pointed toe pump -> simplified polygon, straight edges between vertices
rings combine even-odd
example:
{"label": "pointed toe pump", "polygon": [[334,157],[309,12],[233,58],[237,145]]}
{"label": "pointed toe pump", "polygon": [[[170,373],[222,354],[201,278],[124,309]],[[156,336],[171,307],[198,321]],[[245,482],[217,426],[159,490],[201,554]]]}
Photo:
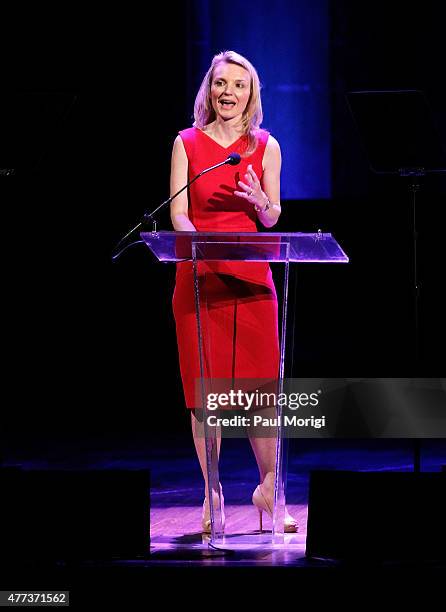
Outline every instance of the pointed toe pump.
{"label": "pointed toe pump", "polygon": [[[259,514],[259,531],[263,533],[263,510],[272,518],[273,512],[273,498],[269,498],[265,495],[261,485],[258,485],[255,490],[252,497],[252,503],[257,507]],[[284,533],[296,533],[298,530],[298,523],[285,509]]]}
{"label": "pointed toe pump", "polygon": [[[203,503],[202,518],[202,533],[207,534],[211,534],[210,506],[206,497]],[[222,522],[222,526],[224,530],[225,524],[224,499],[221,484],[219,484],[220,488],[221,508]],[[216,491],[213,491],[213,497],[214,509],[218,508],[218,496]]]}

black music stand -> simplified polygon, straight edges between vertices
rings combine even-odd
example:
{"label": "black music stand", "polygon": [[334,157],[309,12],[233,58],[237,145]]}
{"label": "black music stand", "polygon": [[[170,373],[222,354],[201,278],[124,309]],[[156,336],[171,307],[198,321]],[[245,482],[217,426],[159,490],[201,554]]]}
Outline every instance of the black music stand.
{"label": "black music stand", "polygon": [[[387,91],[353,91],[346,94],[348,105],[370,164],[371,171],[379,175],[396,175],[409,178],[409,190],[411,194],[413,249],[413,259],[414,327],[414,364],[419,364],[419,296],[420,292],[417,263],[416,193],[420,190],[420,178],[429,174],[446,173],[446,159],[427,99],[422,91],[414,90],[389,90]],[[414,442],[414,471],[420,472],[420,442],[418,438]]]}

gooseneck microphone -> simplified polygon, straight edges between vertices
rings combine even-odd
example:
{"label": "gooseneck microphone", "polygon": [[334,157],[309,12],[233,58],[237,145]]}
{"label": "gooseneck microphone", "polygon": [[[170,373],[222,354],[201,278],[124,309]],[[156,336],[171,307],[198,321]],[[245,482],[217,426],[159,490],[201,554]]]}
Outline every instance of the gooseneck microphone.
{"label": "gooseneck microphone", "polygon": [[129,245],[118,251],[123,242],[135,231],[142,225],[152,220],[153,226],[152,231],[156,233],[156,220],[155,215],[163,208],[172,202],[173,199],[175,198],[187,188],[196,180],[203,175],[217,168],[227,164],[234,166],[239,164],[241,160],[239,153],[231,152],[225,160],[221,162],[203,170],[189,181],[176,193],[160,204],[157,208],[150,212],[146,211],[143,215],[140,222],[125,235],[116,245],[112,252],[112,260],[116,260],[123,251],[127,249]]}

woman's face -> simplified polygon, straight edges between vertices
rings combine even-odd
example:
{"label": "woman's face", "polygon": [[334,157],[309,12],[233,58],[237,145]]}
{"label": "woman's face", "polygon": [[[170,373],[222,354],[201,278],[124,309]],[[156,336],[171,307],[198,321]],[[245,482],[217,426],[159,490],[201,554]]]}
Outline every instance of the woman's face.
{"label": "woman's face", "polygon": [[225,121],[236,118],[241,116],[246,108],[249,100],[251,87],[249,72],[239,65],[223,62],[221,62],[215,67],[211,84],[211,96],[212,106],[217,116]]}

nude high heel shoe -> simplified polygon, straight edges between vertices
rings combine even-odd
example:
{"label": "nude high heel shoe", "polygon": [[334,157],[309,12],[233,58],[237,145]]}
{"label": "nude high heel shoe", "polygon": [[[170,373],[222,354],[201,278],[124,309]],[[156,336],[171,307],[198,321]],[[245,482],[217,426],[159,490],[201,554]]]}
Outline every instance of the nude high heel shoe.
{"label": "nude high heel shoe", "polygon": [[[211,529],[210,508],[208,501],[206,497],[203,503],[202,518],[202,533],[209,534],[211,533]],[[219,484],[220,488],[221,508],[222,527],[224,531],[225,523],[224,500],[221,484]],[[216,492],[217,491],[213,491],[213,497],[214,509],[218,508],[218,496]]]}
{"label": "nude high heel shoe", "polygon": [[[257,507],[259,514],[259,529],[262,534],[263,530],[263,522],[262,517],[263,511],[266,511],[268,515],[272,518],[273,499],[268,499],[264,494],[262,490],[262,485],[258,485],[253,493],[252,500],[253,504]],[[290,515],[285,508],[284,533],[296,533],[298,530],[298,525],[296,520]]]}

